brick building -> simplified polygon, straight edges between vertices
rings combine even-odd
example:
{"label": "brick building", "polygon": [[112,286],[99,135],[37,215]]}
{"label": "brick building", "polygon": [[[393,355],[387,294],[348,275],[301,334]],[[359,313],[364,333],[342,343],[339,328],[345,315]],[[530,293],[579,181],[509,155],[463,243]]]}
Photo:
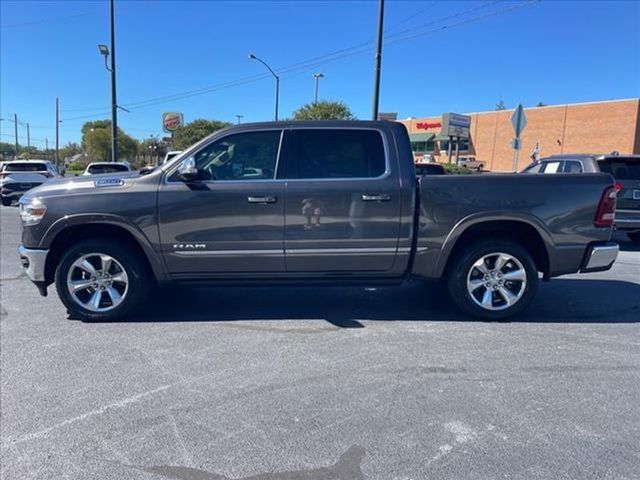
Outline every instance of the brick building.
{"label": "brick building", "polygon": [[[627,154],[631,153],[640,154],[640,99],[606,101],[526,108],[527,125],[522,135],[522,148],[519,155],[518,170],[524,168],[530,161],[529,155],[539,141],[541,157],[563,153],[608,153],[615,150]],[[513,110],[467,113],[471,118],[470,141],[460,143],[460,155],[472,155],[484,163],[486,169],[494,171],[512,171],[513,151],[511,144],[513,129],[510,120]],[[401,120],[409,130],[415,157],[430,153],[438,161],[447,161],[447,138],[440,137],[441,116]]]}

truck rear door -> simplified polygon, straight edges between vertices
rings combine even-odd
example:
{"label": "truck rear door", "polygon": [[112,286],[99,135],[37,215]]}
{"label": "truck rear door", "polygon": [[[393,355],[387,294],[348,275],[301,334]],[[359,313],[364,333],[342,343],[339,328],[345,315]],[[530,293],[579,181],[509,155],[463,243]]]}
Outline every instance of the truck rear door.
{"label": "truck rear door", "polygon": [[286,177],[285,224],[285,259],[287,272],[307,272],[313,275],[336,274],[357,275],[363,272],[389,272],[393,267],[398,248],[401,203],[400,180],[397,168],[390,168],[389,147],[382,132],[374,128],[323,128],[295,127],[288,132],[286,144],[286,167],[282,173]]}

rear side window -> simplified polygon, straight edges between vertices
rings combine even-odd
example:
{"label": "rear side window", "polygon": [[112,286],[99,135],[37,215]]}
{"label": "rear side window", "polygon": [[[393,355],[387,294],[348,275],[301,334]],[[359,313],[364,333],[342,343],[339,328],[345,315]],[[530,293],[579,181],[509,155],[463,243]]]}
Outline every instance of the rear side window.
{"label": "rear side window", "polygon": [[315,129],[303,130],[292,130],[292,147],[289,157],[293,167],[288,173],[291,178],[322,179],[329,178],[374,178],[383,175],[386,170],[385,153],[382,137],[380,132],[373,130],[343,129]]}
{"label": "rear side window", "polygon": [[602,172],[611,174],[616,180],[640,180],[640,159],[615,159],[598,161],[600,169]]}
{"label": "rear side window", "polygon": [[123,165],[93,165],[89,167],[88,172],[92,174],[113,173],[128,171],[127,167]]}
{"label": "rear side window", "polygon": [[46,164],[42,163],[7,163],[4,169],[5,172],[46,172],[47,170]]}
{"label": "rear side window", "polygon": [[583,172],[582,163],[578,161],[572,160],[566,160],[564,163],[564,167],[563,172],[566,173],[581,173]]}

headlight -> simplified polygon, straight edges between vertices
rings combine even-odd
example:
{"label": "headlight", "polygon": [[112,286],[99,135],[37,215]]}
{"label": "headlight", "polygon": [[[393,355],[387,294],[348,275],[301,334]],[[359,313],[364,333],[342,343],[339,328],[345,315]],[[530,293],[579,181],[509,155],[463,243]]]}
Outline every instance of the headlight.
{"label": "headlight", "polygon": [[20,214],[22,221],[23,225],[28,226],[36,225],[41,221],[44,216],[46,212],[46,207],[42,201],[36,198],[34,198],[23,202],[21,199],[20,204]]}

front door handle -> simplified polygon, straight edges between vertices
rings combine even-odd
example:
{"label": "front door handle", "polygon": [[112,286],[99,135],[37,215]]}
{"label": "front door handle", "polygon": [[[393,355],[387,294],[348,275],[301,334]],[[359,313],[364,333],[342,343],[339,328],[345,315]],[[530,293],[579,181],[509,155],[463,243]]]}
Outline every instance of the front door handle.
{"label": "front door handle", "polygon": [[277,197],[273,196],[251,196],[247,197],[247,203],[264,204],[272,204],[277,202]]}
{"label": "front door handle", "polygon": [[365,201],[385,202],[391,200],[391,196],[388,194],[363,194],[362,196],[362,200]]}

